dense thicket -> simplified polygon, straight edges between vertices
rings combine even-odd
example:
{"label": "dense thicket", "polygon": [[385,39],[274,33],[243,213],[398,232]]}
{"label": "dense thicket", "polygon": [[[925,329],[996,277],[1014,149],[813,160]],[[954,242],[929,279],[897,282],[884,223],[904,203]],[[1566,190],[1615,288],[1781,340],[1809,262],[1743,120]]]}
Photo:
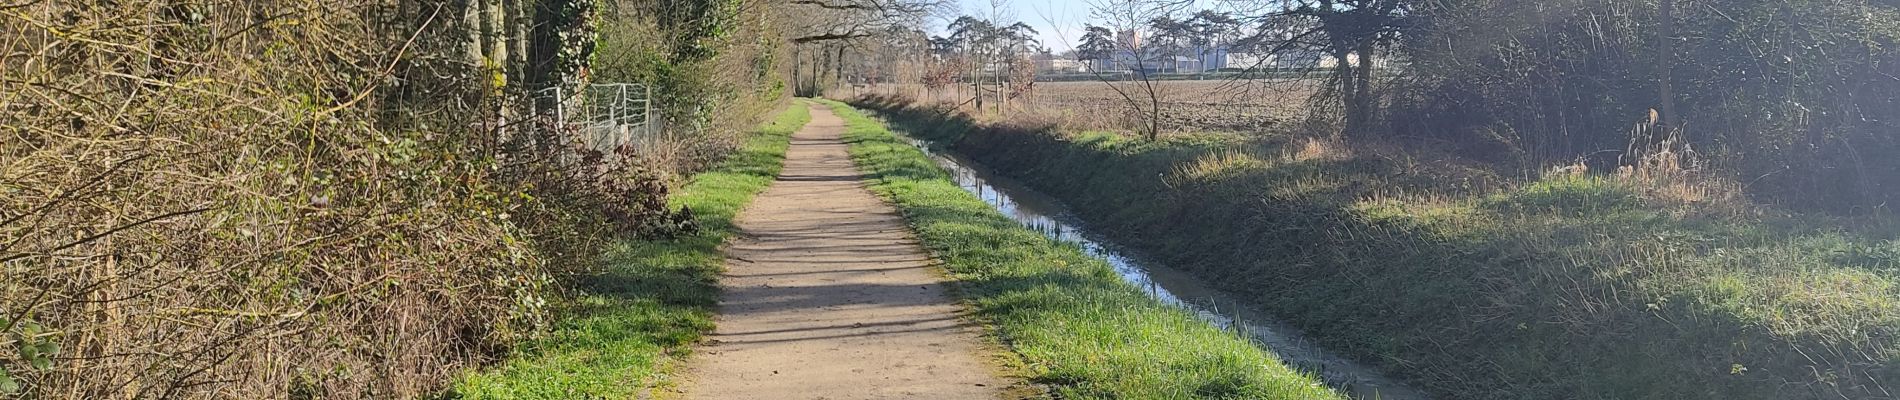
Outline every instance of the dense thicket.
{"label": "dense thicket", "polygon": [[1666,149],[1744,183],[1757,197],[1796,207],[1854,213],[1886,208],[1900,197],[1900,138],[1895,133],[1900,123],[1900,51],[1900,10],[1892,3],[1861,0],[1571,0],[1557,1],[1461,0],[1424,3],[1409,18],[1399,50],[1405,77],[1394,88],[1388,121],[1400,134],[1446,140],[1474,155],[1530,167],[1580,158],[1596,167],[1633,163],[1639,152]]}
{"label": "dense thicket", "polygon": [[[699,60],[722,60],[713,53],[727,47],[698,33],[653,26],[652,8],[676,2],[560,0],[337,0],[314,2],[207,0],[36,2],[0,5],[0,397],[53,398],[412,398],[439,388],[452,374],[539,330],[566,275],[590,268],[601,244],[629,234],[664,234],[681,220],[665,207],[666,171],[690,169],[687,158],[652,159],[628,148],[604,152],[580,145],[576,131],[545,118],[550,101],[531,101],[534,90],[589,82],[598,29],[635,25],[708,48],[690,52]],[[728,123],[707,114],[765,103],[760,93],[730,89],[741,83],[669,97],[661,107],[732,100],[726,108],[670,112],[666,136],[676,142],[716,138]],[[686,67],[678,46],[655,50],[675,79],[721,79]],[[762,11],[741,12],[738,1],[712,1],[724,27],[748,14],[760,25]],[[744,64],[761,79],[777,70],[770,58],[725,62]],[[603,5],[624,5],[632,11],[602,16]]]}

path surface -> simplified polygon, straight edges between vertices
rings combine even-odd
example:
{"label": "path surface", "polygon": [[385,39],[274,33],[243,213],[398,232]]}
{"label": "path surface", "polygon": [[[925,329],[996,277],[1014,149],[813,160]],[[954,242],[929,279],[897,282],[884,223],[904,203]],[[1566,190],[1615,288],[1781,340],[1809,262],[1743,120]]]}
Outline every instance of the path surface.
{"label": "path surface", "polygon": [[742,236],[729,244],[717,328],[697,356],[687,397],[694,399],[993,399],[1001,396],[1005,383],[995,376],[974,329],[961,318],[961,310],[945,292],[924,251],[913,241],[899,213],[866,190],[841,138],[844,122],[824,107],[812,106],[812,121],[792,136],[782,175],[737,218]]}

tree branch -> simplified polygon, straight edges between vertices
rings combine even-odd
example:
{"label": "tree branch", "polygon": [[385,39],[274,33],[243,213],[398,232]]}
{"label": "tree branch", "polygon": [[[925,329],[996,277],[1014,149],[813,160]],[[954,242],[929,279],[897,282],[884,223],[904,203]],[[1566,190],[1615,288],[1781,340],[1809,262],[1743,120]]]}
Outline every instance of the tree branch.
{"label": "tree branch", "polygon": [[803,5],[811,5],[826,9],[841,10],[880,10],[876,7],[857,4],[833,4],[816,0],[793,0],[788,4]]}
{"label": "tree branch", "polygon": [[812,42],[851,39],[872,36],[874,34],[858,32],[848,32],[846,33],[829,33],[795,38],[791,40],[794,43],[800,44]]}

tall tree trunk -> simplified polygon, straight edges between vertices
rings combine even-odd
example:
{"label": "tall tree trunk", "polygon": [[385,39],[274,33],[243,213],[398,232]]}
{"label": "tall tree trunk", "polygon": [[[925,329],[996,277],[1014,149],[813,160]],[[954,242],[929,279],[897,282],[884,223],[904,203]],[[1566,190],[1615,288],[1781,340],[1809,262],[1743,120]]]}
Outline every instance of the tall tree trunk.
{"label": "tall tree trunk", "polygon": [[1376,60],[1373,47],[1368,40],[1358,51],[1356,84],[1355,107],[1359,116],[1359,126],[1354,128],[1363,135],[1372,133],[1377,103],[1373,93],[1374,71]]}
{"label": "tall tree trunk", "polygon": [[821,44],[820,47],[809,52],[801,59],[796,61],[796,67],[802,71],[803,78],[799,84],[804,96],[813,97],[817,96],[816,89],[820,71],[817,66],[824,51]]}
{"label": "tall tree trunk", "polygon": [[982,76],[982,56],[972,57],[971,72],[972,79],[971,82],[972,93],[974,97],[974,105],[979,114],[983,111]]}
{"label": "tall tree trunk", "polygon": [[998,73],[994,83],[996,100],[994,106],[999,115],[1004,113],[1009,101],[1006,86],[1009,78],[1008,73],[1008,62],[1006,58],[999,58],[998,62],[993,64],[992,70]]}
{"label": "tall tree trunk", "polygon": [[[1150,142],[1158,140],[1161,113],[1158,92],[1157,94],[1150,81],[1148,91],[1150,102],[1150,110],[1148,136]],[[1148,79],[1144,74],[1144,80]]]}
{"label": "tall tree trunk", "polygon": [[463,11],[463,22],[468,36],[466,41],[467,53],[470,63],[478,67],[485,66],[486,54],[483,45],[482,14],[483,0],[475,0],[466,2]]}
{"label": "tall tree trunk", "polygon": [[1207,55],[1208,49],[1204,46],[1197,50],[1197,56],[1196,75],[1204,75],[1207,70]]}
{"label": "tall tree trunk", "polygon": [[585,44],[573,45],[576,54],[563,54],[570,46],[567,38],[574,37],[591,42],[593,25],[573,18],[563,12],[573,8],[585,8],[596,0],[538,0],[532,1],[512,0],[519,4],[531,4],[532,9],[522,9],[523,20],[517,25],[521,35],[518,57],[522,59],[523,90],[534,91],[557,87],[559,96],[536,96],[535,107],[537,113],[551,114],[558,110],[564,97],[572,95],[572,89],[586,83],[585,58],[589,55],[583,52],[590,47]]}
{"label": "tall tree trunk", "polygon": [[1337,82],[1341,109],[1344,114],[1344,121],[1343,134],[1353,135],[1361,123],[1357,108],[1357,102],[1355,98],[1358,92],[1356,74],[1352,65],[1353,53],[1344,43],[1335,42],[1332,51],[1335,58],[1335,65],[1333,69],[1334,78]]}
{"label": "tall tree trunk", "polygon": [[791,80],[795,95],[803,97],[807,95],[801,75],[802,54],[801,50],[802,46],[792,45],[791,70]]}
{"label": "tall tree trunk", "polygon": [[836,56],[834,46],[829,46],[825,51],[823,62],[819,66],[821,79],[819,83],[818,91],[821,95],[831,88],[835,87],[837,79],[835,70]]}
{"label": "tall tree trunk", "polygon": [[527,75],[528,66],[527,36],[526,32],[528,25],[523,0],[503,0],[506,13],[505,21],[507,29],[505,48],[509,58],[508,66],[511,82],[523,90],[531,90],[535,88],[524,86],[530,80]]}
{"label": "tall tree trunk", "polygon": [[554,20],[557,14],[549,11],[560,5],[554,1],[536,1],[531,12],[526,17],[522,52],[526,57],[524,77],[527,90],[540,90],[552,86],[555,80],[551,73],[558,56],[558,51],[550,51],[550,44],[559,42],[559,27]]}
{"label": "tall tree trunk", "polygon": [[842,86],[846,83],[843,78],[842,73],[842,69],[844,61],[846,48],[845,44],[838,44],[836,51],[836,55],[833,59],[833,87]]}
{"label": "tall tree trunk", "polygon": [[1660,0],[1660,11],[1656,63],[1657,72],[1659,76],[1659,110],[1660,116],[1658,133],[1669,135],[1673,129],[1677,128],[1677,120],[1672,83],[1672,63],[1674,56],[1675,19],[1674,14],[1675,0]]}
{"label": "tall tree trunk", "polygon": [[481,7],[480,21],[481,43],[486,68],[497,69],[501,68],[503,57],[500,50],[499,24],[500,12],[497,8],[498,0],[479,0]]}

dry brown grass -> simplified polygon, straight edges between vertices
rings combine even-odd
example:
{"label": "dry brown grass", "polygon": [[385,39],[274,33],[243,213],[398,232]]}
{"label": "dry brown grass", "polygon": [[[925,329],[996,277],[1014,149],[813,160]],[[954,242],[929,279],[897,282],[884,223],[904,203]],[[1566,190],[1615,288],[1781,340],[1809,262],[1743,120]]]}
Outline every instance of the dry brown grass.
{"label": "dry brown grass", "polygon": [[[1681,137],[1679,131],[1662,134],[1652,141],[1640,139],[1651,137],[1651,129],[1646,125],[1636,127],[1633,137],[1640,138],[1633,142],[1621,165],[1610,175],[1613,180],[1624,183],[1641,192],[1643,198],[1654,204],[1681,214],[1732,217],[1758,214],[1762,211],[1748,197],[1743,187],[1733,179],[1713,173]],[[1575,173],[1586,173],[1588,168],[1578,164],[1570,168]]]}

